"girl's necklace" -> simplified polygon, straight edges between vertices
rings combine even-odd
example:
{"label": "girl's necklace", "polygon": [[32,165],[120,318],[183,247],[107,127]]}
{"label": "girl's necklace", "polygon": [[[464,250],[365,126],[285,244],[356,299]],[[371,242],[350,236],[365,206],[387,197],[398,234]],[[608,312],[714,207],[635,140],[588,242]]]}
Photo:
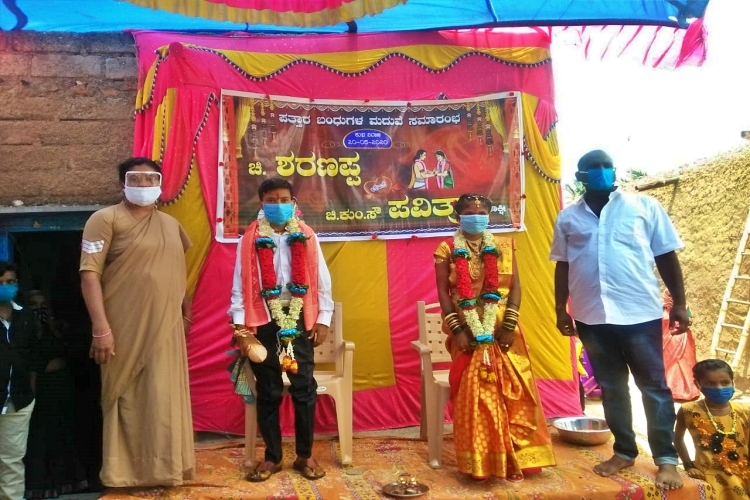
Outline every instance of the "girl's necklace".
{"label": "girl's necklace", "polygon": [[705,398],[703,401],[706,409],[709,420],[713,425],[716,431],[721,434],[725,435],[735,435],[736,431],[737,421],[736,414],[730,402],[729,401],[730,414],[732,421],[732,427],[730,432],[727,432],[719,428],[707,404]]}

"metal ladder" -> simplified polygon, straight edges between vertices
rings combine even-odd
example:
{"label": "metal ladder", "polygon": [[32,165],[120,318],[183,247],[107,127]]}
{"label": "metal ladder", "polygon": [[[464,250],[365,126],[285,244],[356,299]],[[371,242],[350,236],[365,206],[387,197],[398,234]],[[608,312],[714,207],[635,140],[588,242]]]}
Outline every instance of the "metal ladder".
{"label": "metal ladder", "polygon": [[[750,236],[750,212],[740,241],[732,270],[726,288],[716,326],[712,337],[711,352],[714,358],[723,354],[724,359],[731,356],[729,363],[733,370],[737,369],[746,348],[750,326],[750,302],[749,297],[738,298],[735,294],[735,286],[739,280],[750,282],[750,274],[739,274],[744,263],[750,263],[750,250],[748,243]],[[727,323],[726,318],[729,307],[733,304],[746,308],[743,325]],[[741,331],[736,350],[719,347],[724,330],[736,332]]]}

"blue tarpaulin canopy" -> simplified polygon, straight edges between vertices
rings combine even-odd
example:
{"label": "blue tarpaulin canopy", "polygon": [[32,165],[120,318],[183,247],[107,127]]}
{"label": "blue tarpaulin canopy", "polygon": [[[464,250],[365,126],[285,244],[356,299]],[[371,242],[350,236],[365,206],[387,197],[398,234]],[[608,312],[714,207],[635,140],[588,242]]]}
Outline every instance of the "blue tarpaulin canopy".
{"label": "blue tarpaulin canopy", "polygon": [[353,23],[311,28],[299,28],[284,26],[254,25],[215,21],[141,7],[121,0],[4,0],[0,6],[0,30],[22,29],[35,31],[84,32],[116,32],[131,29],[197,31],[227,31],[323,33],[338,33],[356,30],[360,32],[381,32],[462,28],[517,26],[641,25],[653,25],[686,28],[691,20],[703,16],[709,0],[409,0],[373,16],[360,17]]}

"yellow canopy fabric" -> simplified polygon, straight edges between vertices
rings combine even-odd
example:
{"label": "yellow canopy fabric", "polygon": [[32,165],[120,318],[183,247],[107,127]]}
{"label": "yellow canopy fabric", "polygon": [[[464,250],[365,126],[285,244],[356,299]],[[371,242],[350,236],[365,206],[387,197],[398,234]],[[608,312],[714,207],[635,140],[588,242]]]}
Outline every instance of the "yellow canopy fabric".
{"label": "yellow canopy fabric", "polygon": [[[331,2],[321,2],[313,0],[299,0],[298,4],[301,10],[295,11],[290,10],[284,11],[268,8],[254,8],[255,1],[247,1],[248,7],[233,7],[219,1],[197,0],[124,0],[130,3],[156,10],[163,10],[191,17],[198,17],[210,20],[259,25],[268,25],[298,27],[313,27],[330,26],[355,20],[365,16],[377,15],[387,9],[406,2],[406,0],[354,0],[340,3],[334,7],[325,7]],[[317,4],[321,6],[317,9],[309,9]]]}

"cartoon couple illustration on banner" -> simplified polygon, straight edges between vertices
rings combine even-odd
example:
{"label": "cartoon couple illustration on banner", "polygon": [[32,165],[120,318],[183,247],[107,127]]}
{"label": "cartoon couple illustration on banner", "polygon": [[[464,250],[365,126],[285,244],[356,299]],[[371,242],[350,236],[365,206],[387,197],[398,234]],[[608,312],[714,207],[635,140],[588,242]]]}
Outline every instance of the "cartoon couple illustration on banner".
{"label": "cartoon couple illustration on banner", "polygon": [[429,188],[429,179],[434,177],[439,189],[455,187],[455,180],[452,165],[442,150],[436,150],[434,154],[437,162],[434,170],[429,170],[426,164],[427,152],[423,149],[419,149],[415,155],[412,166],[411,179],[408,188],[418,190],[425,190]]}

